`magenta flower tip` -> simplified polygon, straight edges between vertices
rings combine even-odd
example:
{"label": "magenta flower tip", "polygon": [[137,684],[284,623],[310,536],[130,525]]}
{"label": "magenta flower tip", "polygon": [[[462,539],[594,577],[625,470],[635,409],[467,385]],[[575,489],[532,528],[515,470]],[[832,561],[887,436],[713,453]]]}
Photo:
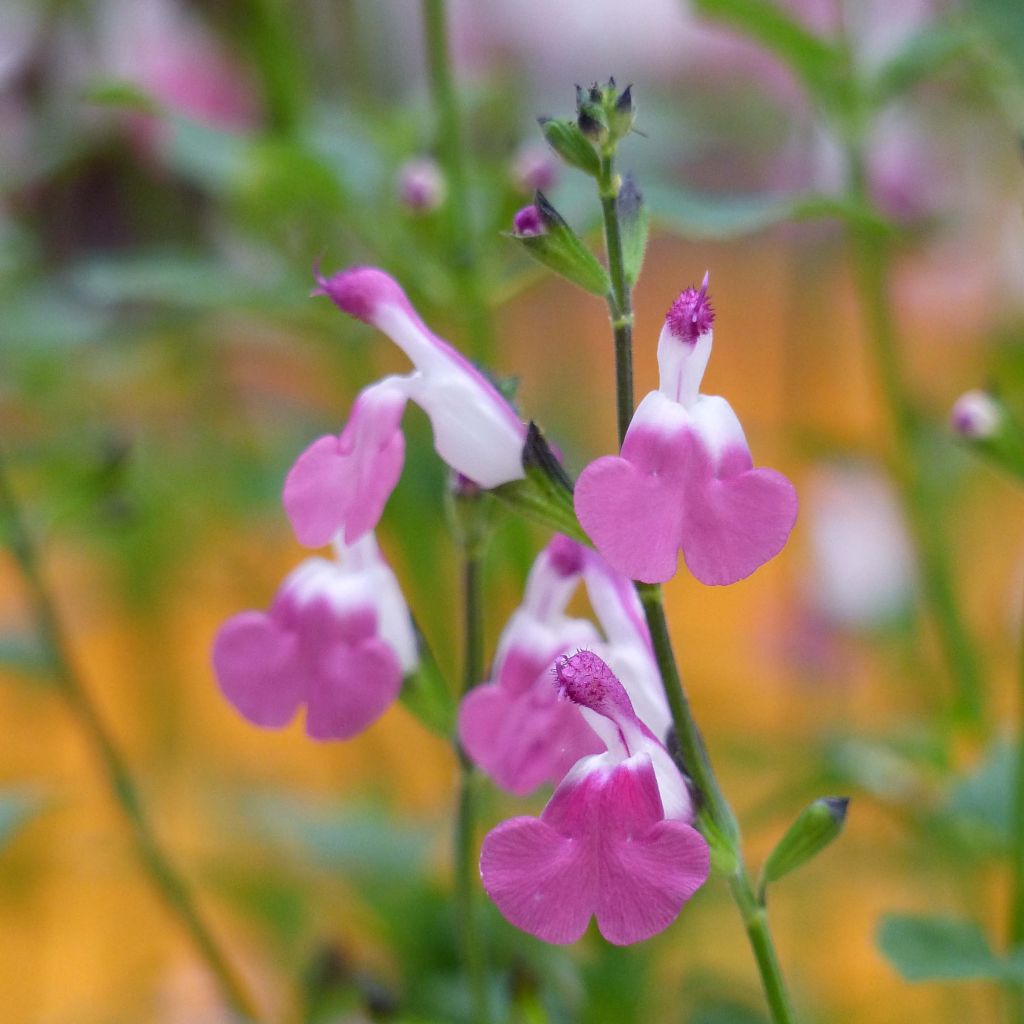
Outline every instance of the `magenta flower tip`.
{"label": "magenta flower tip", "polygon": [[513,230],[515,235],[526,237],[538,236],[544,233],[545,227],[538,206],[531,204],[519,210],[515,215],[513,221]]}
{"label": "magenta flower tip", "polygon": [[683,291],[672,305],[666,316],[666,322],[674,337],[689,344],[695,344],[700,337],[711,329],[715,314],[707,293],[710,274],[706,272],[699,290],[691,287]]}
{"label": "magenta flower tip", "polygon": [[624,713],[627,718],[635,718],[634,711],[624,688],[609,666],[594,651],[580,650],[571,656],[564,657],[556,663],[555,672],[560,696],[613,720],[618,720]]}
{"label": "magenta flower tip", "polygon": [[398,305],[405,305],[407,301],[402,290],[392,277],[378,268],[366,266],[354,267],[324,278],[317,265],[313,270],[317,286],[312,295],[326,295],[343,311],[365,322],[371,322],[375,313],[382,304],[389,302]]}

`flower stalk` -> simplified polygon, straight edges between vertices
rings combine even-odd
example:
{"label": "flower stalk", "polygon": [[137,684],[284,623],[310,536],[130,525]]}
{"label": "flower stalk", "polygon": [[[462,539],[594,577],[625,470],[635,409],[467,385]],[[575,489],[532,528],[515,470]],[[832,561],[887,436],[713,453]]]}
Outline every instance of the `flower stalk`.
{"label": "flower stalk", "polygon": [[[849,222],[848,232],[857,284],[868,329],[870,344],[895,442],[893,469],[921,559],[922,593],[925,607],[935,626],[939,645],[953,686],[952,723],[977,730],[983,719],[983,692],[980,660],[957,598],[944,526],[937,512],[938,502],[921,463],[919,425],[907,383],[889,290],[890,251],[888,238],[871,225]],[[847,170],[851,201],[859,207],[866,207],[872,202],[868,193],[864,150],[856,141],[847,147]]]}
{"label": "flower stalk", "polygon": [[[757,899],[741,854],[739,828],[734,814],[720,787],[694,717],[678,669],[665,616],[661,588],[654,584],[635,584],[643,606],[683,765],[698,791],[703,805],[697,821],[711,848],[713,864],[729,877],[730,890],[742,917],[755,958],[774,1024],[793,1024],[794,1020],[763,903]],[[615,343],[617,412],[620,445],[634,414],[632,367],[632,304],[624,261],[617,199],[620,182],[614,171],[614,141],[603,147],[598,185],[603,214],[606,254],[612,286],[607,299]]]}
{"label": "flower stalk", "polygon": [[54,604],[44,581],[37,551],[26,526],[0,456],[0,529],[25,582],[34,623],[53,678],[99,761],[112,797],[130,828],[141,863],[154,888],[184,928],[195,949],[215,979],[227,1003],[242,1020],[254,1022],[262,1019],[258,1004],[233,966],[200,912],[190,888],[160,844],[142,802],[137,783],[125,759],[95,707],[71,659]]}
{"label": "flower stalk", "polygon": [[[454,837],[456,913],[458,938],[469,988],[474,1024],[487,1024],[490,1020],[486,963],[480,927],[478,900],[479,866],[475,839],[477,820],[477,771],[457,738],[455,742],[460,765],[459,798]],[[484,496],[471,488],[456,493],[453,498],[458,537],[462,550],[463,670],[463,696],[482,681],[484,670],[484,613],[482,567],[486,530]]]}
{"label": "flower stalk", "polygon": [[471,355],[477,362],[486,363],[493,350],[493,327],[489,304],[481,271],[481,262],[473,227],[469,183],[468,157],[448,46],[445,0],[422,0],[422,7],[429,86],[437,120],[439,160],[448,180],[447,212],[451,263],[464,312]]}

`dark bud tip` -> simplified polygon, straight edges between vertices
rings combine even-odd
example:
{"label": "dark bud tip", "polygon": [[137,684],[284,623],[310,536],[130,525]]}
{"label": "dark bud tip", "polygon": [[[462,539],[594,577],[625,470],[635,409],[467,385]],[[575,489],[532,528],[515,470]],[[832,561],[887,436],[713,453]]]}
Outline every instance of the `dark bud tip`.
{"label": "dark bud tip", "polygon": [[632,84],[629,84],[622,92],[619,96],[616,105],[617,112],[621,114],[627,114],[631,112],[633,107],[631,94]]}
{"label": "dark bud tip", "polygon": [[604,131],[604,125],[598,120],[585,111],[581,111],[578,117],[577,122],[578,126],[583,134],[589,138],[594,139],[600,138]]}
{"label": "dark bud tip", "polygon": [[850,797],[826,797],[821,800],[827,807],[834,821],[838,824],[842,825],[845,821],[850,800]]}

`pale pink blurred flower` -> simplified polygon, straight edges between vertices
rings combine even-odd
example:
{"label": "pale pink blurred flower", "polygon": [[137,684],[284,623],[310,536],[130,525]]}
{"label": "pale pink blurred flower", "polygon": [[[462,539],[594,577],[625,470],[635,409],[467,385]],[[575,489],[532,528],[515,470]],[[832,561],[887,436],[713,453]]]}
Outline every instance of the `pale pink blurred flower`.
{"label": "pale pink blurred flower", "polygon": [[530,142],[520,147],[513,159],[511,170],[512,180],[518,191],[528,194],[538,191],[549,192],[557,182],[559,175],[559,166],[558,161],[551,149],[544,143]]}
{"label": "pale pink blurred flower", "polygon": [[915,557],[899,502],[887,478],[867,465],[834,465],[820,466],[802,486],[804,534],[809,539],[811,562],[805,585],[807,606],[839,627],[867,628],[892,619],[907,607],[915,584],[916,568]]}
{"label": "pale pink blurred flower", "polygon": [[442,170],[435,160],[428,158],[416,158],[408,161],[399,168],[397,179],[397,193],[400,202],[412,212],[423,213],[433,211],[443,204],[447,196],[447,184]]}
{"label": "pale pink blurred flower", "polygon": [[[179,0],[108,0],[99,12],[100,54],[93,72],[131,83],[167,111],[224,131],[244,132],[256,128],[260,119],[260,104],[246,72],[217,39]],[[139,143],[149,149],[161,146],[166,132],[155,118],[139,115],[132,117],[132,130]]]}

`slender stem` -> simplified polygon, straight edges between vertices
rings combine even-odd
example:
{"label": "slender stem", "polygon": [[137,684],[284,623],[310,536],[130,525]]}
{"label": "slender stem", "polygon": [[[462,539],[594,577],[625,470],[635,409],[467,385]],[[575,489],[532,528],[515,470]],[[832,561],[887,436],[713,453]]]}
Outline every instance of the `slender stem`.
{"label": "slender stem", "polygon": [[[1013,793],[1011,845],[1011,895],[1008,945],[1012,951],[1024,945],[1024,610],[1022,610],[1020,645],[1018,654],[1017,735],[1016,768]],[[1011,1007],[1010,1019],[1013,1024],[1024,1024],[1024,985],[1019,985],[1010,993]]]}
{"label": "slender stem", "polygon": [[473,227],[467,153],[448,45],[445,0],[422,0],[428,78],[437,120],[438,136],[438,156],[448,180],[447,212],[451,249],[449,256],[465,317],[471,353],[477,361],[486,362],[493,351],[493,326]]}
{"label": "slender stem", "polygon": [[694,783],[703,803],[699,816],[701,827],[712,846],[726,855],[730,889],[742,917],[757,964],[765,994],[775,1024],[793,1024],[795,1017],[789,1003],[765,908],[755,896],[741,855],[739,828],[734,814],[719,785],[685,692],[671,645],[660,586],[637,583],[636,587],[642,602],[684,766]]}
{"label": "slender stem", "polygon": [[[755,897],[741,856],[739,828],[734,814],[719,785],[693,714],[679,673],[664,612],[660,586],[636,582],[636,590],[642,602],[666,698],[671,711],[676,738],[687,773],[692,779],[703,802],[698,821],[714,852],[728,872],[730,888],[742,916],[756,960],[774,1024],[793,1024],[795,1019],[789,1005],[764,906]],[[614,333],[616,356],[617,408],[620,442],[624,437],[634,410],[632,371],[632,313],[630,292],[625,274],[616,200],[618,189],[611,152],[603,154],[598,184],[604,218],[606,250],[613,291],[607,298]]]}
{"label": "slender stem", "polygon": [[[953,686],[952,720],[976,728],[983,718],[983,694],[980,660],[957,599],[944,524],[939,513],[941,495],[936,494],[922,465],[919,427],[904,370],[888,286],[890,257],[888,240],[874,228],[852,225],[849,230],[858,287],[869,329],[870,341],[895,441],[895,473],[920,556],[923,600],[936,628],[939,643]],[[870,202],[867,193],[863,152],[854,144],[848,149],[848,165],[852,198],[861,205]]]}
{"label": "slender stem", "polygon": [[136,783],[123,756],[99,715],[70,657],[55,607],[43,580],[38,555],[23,520],[0,456],[0,524],[3,539],[11,551],[24,579],[36,628],[54,678],[101,764],[111,793],[131,829],[140,858],[150,880],[167,905],[183,924],[197,951],[221,986],[224,995],[234,1010],[246,1021],[260,1020],[257,1003],[233,968],[200,914],[191,891],[162,848],[145,812]]}
{"label": "slender stem", "polygon": [[749,941],[757,961],[767,1001],[775,1024],[791,1023],[795,1021],[785,988],[780,966],[769,927],[766,910],[763,904],[757,900],[745,869],[741,866],[739,870],[730,880],[730,889],[742,915]]}
{"label": "slender stem", "polygon": [[[474,1024],[490,1024],[487,985],[487,973],[477,908],[477,881],[479,873],[475,839],[476,823],[476,772],[472,763],[459,745],[460,787],[458,812],[455,827],[456,906],[463,960],[469,984]],[[464,544],[463,581],[464,643],[463,694],[481,682],[483,670],[483,611],[480,544],[470,542]]]}
{"label": "slender stem", "polygon": [[602,156],[598,184],[603,217],[605,244],[612,290],[607,298],[614,339],[616,378],[617,425],[620,445],[623,441],[634,411],[634,393],[632,359],[632,337],[633,315],[630,289],[626,276],[617,206],[617,198],[620,185],[614,169],[614,153],[607,153]]}

